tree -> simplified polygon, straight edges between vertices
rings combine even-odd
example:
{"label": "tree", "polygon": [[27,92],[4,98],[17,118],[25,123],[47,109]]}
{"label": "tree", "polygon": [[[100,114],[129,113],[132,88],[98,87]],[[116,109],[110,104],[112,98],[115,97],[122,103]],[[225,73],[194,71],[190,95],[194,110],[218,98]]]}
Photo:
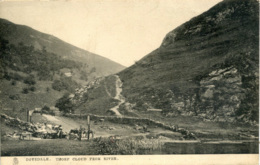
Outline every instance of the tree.
{"label": "tree", "polygon": [[50,108],[49,107],[45,105],[42,109],[42,110],[46,111],[50,111]]}
{"label": "tree", "polygon": [[30,91],[35,92],[36,88],[36,87],[33,86],[29,88]]}
{"label": "tree", "polygon": [[28,94],[29,92],[28,88],[23,88],[22,93],[24,94]]}
{"label": "tree", "polygon": [[56,105],[55,103],[55,107],[59,108],[60,111],[66,113],[64,114],[69,113],[73,113],[74,111],[74,106],[70,99],[69,95],[70,96],[69,92],[68,94],[67,92],[64,96],[57,100]]}

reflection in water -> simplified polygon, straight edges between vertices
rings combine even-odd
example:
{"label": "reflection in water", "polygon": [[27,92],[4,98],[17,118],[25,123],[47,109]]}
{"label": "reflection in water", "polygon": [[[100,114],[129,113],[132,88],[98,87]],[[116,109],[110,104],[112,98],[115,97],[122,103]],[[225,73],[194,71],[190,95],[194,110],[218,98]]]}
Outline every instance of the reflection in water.
{"label": "reflection in water", "polygon": [[251,143],[231,144],[215,144],[195,143],[191,143],[187,144],[173,143],[166,143],[162,149],[162,152],[165,154],[228,154],[235,153],[233,154],[244,153],[258,153],[258,143],[256,142],[249,142]]}
{"label": "reflection in water", "polygon": [[139,154],[245,154],[252,153],[250,154],[258,153],[258,142],[247,142],[235,144],[226,143],[218,144],[197,143],[172,143],[168,142],[170,143],[165,143],[163,147],[159,150],[155,151],[143,151]]}

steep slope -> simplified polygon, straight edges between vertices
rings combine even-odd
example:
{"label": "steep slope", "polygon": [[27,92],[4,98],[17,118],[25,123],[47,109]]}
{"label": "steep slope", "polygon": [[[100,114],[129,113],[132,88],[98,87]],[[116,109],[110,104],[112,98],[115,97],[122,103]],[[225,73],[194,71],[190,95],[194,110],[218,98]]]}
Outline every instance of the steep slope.
{"label": "steep slope", "polygon": [[0,19],[0,80],[1,80],[0,85],[1,111],[5,111],[9,114],[14,113],[18,114],[26,109],[40,108],[46,105],[50,107],[55,105],[57,99],[61,97],[65,93],[75,92],[75,88],[85,85],[90,81],[98,77],[106,76],[113,73],[117,73],[124,68],[123,66],[103,57],[94,54],[80,49],[62,41],[57,38],[34,30],[28,27],[14,24],[6,20]]}
{"label": "steep slope", "polygon": [[[239,121],[248,122],[258,122],[258,100],[259,54],[258,46],[259,44],[259,15],[258,2],[254,0],[225,0],[204,13],[190,20],[167,34],[160,47],[149,54],[132,66],[122,71],[118,75],[123,84],[123,90],[121,94],[125,97],[125,103],[120,106],[120,113],[128,111],[132,111],[146,113],[148,108],[162,109],[162,115],[171,116],[198,116],[206,120],[229,122]],[[110,96],[103,91],[102,98],[106,98],[106,102],[96,99],[72,99],[76,105],[78,100],[81,104],[77,110],[93,113],[104,113],[109,109],[113,107],[110,103],[119,104],[114,100],[109,100]],[[111,76],[101,81],[98,85],[94,85],[83,93],[90,98],[97,93],[98,89],[105,91],[104,84],[110,80],[109,84],[115,84],[116,79],[111,83]],[[88,107],[99,100],[104,107],[95,106],[89,109]]]}
{"label": "steep slope", "polygon": [[108,59],[87,51],[76,47],[61,40],[51,35],[46,34],[35,30],[29,27],[12,23],[4,19],[0,19],[0,36],[8,41],[12,44],[17,45],[21,42],[28,46],[33,46],[35,49],[40,50],[44,48],[49,52],[54,53],[60,56],[65,59],[74,60],[83,63],[87,65],[86,71],[90,71],[91,69],[95,70],[95,77],[106,76],[120,71],[125,68],[125,67]]}
{"label": "steep slope", "polygon": [[199,115],[212,120],[225,121],[234,121],[238,115],[241,119],[258,121],[258,60],[259,31],[258,29],[259,19],[258,2],[253,0],[227,0],[218,4],[206,12],[194,18],[167,34],[160,47],[156,50],[148,55],[131,67],[123,71],[119,75],[124,83],[123,90],[123,95],[127,98],[129,102],[137,104],[135,109],[144,110],[150,107],[159,108],[163,109],[165,114],[172,115],[184,114],[189,115]]}

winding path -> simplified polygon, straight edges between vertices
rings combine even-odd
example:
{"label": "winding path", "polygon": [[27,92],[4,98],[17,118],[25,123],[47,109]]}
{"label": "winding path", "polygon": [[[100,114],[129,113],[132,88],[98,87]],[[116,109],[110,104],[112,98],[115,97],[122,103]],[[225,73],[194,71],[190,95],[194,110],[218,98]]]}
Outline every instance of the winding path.
{"label": "winding path", "polygon": [[122,116],[120,112],[118,110],[120,105],[124,103],[125,102],[125,98],[121,95],[122,90],[122,86],[123,84],[118,75],[113,75],[116,77],[116,81],[115,82],[116,87],[115,91],[116,89],[116,94],[114,98],[115,99],[119,100],[118,106],[117,104],[115,107],[114,107],[109,110],[113,111],[116,115],[121,117]]}

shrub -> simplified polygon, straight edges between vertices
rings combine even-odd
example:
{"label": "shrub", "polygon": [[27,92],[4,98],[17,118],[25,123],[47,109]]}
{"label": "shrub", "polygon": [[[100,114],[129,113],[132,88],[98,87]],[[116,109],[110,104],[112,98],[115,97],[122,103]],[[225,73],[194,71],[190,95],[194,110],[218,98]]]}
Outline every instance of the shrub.
{"label": "shrub", "polygon": [[22,81],[23,79],[23,77],[17,73],[10,73],[10,75],[12,78],[13,79],[18,81]]}
{"label": "shrub", "polygon": [[3,78],[4,78],[9,81],[11,80],[11,79],[10,75],[6,72],[5,71]]}
{"label": "shrub", "polygon": [[64,96],[57,100],[56,105],[55,103],[55,107],[56,107],[61,111],[65,113],[74,113],[74,107],[75,107],[71,101],[69,95],[71,94],[67,93],[65,94],[64,95]]}
{"label": "shrub", "polygon": [[66,89],[66,88],[63,83],[59,80],[55,80],[52,85],[52,88],[55,90],[60,91],[64,89]]}
{"label": "shrub", "polygon": [[43,110],[50,111],[50,108],[49,107],[45,105],[42,109]]}
{"label": "shrub", "polygon": [[29,92],[28,88],[23,88],[22,93],[24,94],[28,94]]}
{"label": "shrub", "polygon": [[17,94],[13,95],[10,95],[9,98],[13,100],[19,100],[20,98],[21,97]]}
{"label": "shrub", "polygon": [[11,85],[15,86],[17,84],[16,81],[13,80],[11,83]]}
{"label": "shrub", "polygon": [[94,67],[90,70],[90,74],[96,72],[96,68]]}
{"label": "shrub", "polygon": [[30,77],[26,77],[24,80],[24,83],[30,85],[35,85],[36,83],[36,81],[35,81],[33,76],[28,76]]}
{"label": "shrub", "polygon": [[30,91],[34,92],[36,89],[37,88],[33,86],[29,88],[30,90]]}
{"label": "shrub", "polygon": [[59,80],[55,80],[52,85],[52,87],[53,89],[58,91],[67,90],[67,91],[74,92],[75,88],[79,87],[79,85],[75,81],[70,78],[72,77],[63,77]]}

